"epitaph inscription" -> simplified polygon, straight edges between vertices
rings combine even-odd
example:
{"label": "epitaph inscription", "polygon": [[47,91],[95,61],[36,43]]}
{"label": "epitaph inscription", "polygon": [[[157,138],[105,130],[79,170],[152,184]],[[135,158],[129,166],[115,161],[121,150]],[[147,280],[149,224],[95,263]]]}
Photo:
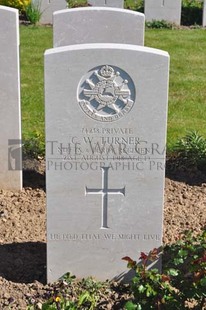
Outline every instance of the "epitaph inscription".
{"label": "epitaph inscription", "polygon": [[86,187],[86,194],[98,194],[102,195],[102,208],[101,227],[102,229],[109,228],[108,225],[108,194],[120,194],[125,196],[125,187],[118,189],[109,189],[108,186],[108,176],[109,168],[111,167],[101,167],[102,171],[102,188],[90,188]]}
{"label": "epitaph inscription", "polygon": [[85,113],[90,117],[96,120],[104,122],[111,122],[117,120],[121,118],[131,110],[133,106],[135,98],[135,89],[133,81],[127,73],[121,69],[113,66],[107,65],[103,65],[92,70],[81,79],[78,89],[79,96],[78,97],[80,106]]}

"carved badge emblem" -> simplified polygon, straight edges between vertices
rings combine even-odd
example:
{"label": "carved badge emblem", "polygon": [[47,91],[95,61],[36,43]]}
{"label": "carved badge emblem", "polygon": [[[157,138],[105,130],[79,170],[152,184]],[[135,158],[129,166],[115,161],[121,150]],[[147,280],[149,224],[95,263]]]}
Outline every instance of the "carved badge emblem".
{"label": "carved badge emblem", "polygon": [[135,89],[133,81],[127,73],[121,69],[113,66],[107,65],[103,65],[105,66],[100,66],[88,72],[81,80],[78,89],[78,99],[80,106],[85,113],[90,117],[98,121],[107,122],[111,122],[117,120],[121,118],[130,111],[133,106],[135,98]]}

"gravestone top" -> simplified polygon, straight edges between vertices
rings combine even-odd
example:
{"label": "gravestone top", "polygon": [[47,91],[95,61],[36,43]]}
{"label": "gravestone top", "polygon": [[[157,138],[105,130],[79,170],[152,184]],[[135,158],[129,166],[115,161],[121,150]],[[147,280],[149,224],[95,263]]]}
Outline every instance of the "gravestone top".
{"label": "gravestone top", "polygon": [[[169,57],[169,53],[166,51],[154,48],[142,46],[138,46],[130,44],[126,44],[116,43],[115,44],[111,43],[105,43],[106,45],[105,49],[113,49],[120,50],[123,45],[125,50],[134,50],[134,51],[138,49],[139,51],[144,52],[150,54],[154,54],[162,56],[164,56],[167,58]],[[88,43],[90,44],[79,44],[68,46],[62,46],[46,50],[44,55],[46,56],[52,54],[52,55],[57,54],[61,52],[77,50],[95,50],[99,48],[104,50],[104,43],[100,43],[92,44]]]}
{"label": "gravestone top", "polygon": [[0,160],[1,164],[0,175],[0,189],[21,190],[22,188],[22,157],[21,149],[22,145],[21,140],[21,127],[20,104],[20,84],[19,61],[19,19],[18,10],[4,6],[0,6],[0,108],[1,112],[0,121],[1,128],[0,135]]}
{"label": "gravestone top", "polygon": [[87,7],[85,8],[79,8],[63,10],[54,13],[53,18],[53,43],[54,47],[57,47],[76,44],[99,43],[118,43],[144,45],[144,38],[145,18],[144,14],[128,10],[104,7]]}
{"label": "gravestone top", "polygon": [[55,48],[45,52],[45,87],[47,188],[47,233],[48,281],[54,281],[68,271],[79,277],[93,276],[100,280],[116,278],[126,278],[127,268],[122,260],[123,256],[138,257],[137,250],[147,252],[155,247],[160,248],[162,240],[164,175],[168,89],[169,56],[167,52],[135,45],[105,44],[84,44]]}
{"label": "gravestone top", "polygon": [[[7,24],[8,22],[9,24],[9,16],[11,17],[12,21],[9,25],[11,26],[9,27],[13,26],[12,28],[16,29],[15,34],[16,40],[16,44],[18,45],[20,44],[19,33],[19,11],[17,9],[1,5],[0,4],[1,16],[2,14],[1,20],[3,24],[3,18]],[[1,39],[4,38],[5,40],[5,35],[4,37],[1,33]]]}
{"label": "gravestone top", "polygon": [[94,6],[99,6],[103,7],[105,6],[110,7],[123,8],[124,6],[124,0],[88,0],[88,4]]}
{"label": "gravestone top", "polygon": [[146,21],[159,20],[164,20],[171,23],[176,23],[174,24],[180,25],[181,19],[181,6],[182,0],[145,0],[144,5],[145,7],[144,12],[145,10]]}

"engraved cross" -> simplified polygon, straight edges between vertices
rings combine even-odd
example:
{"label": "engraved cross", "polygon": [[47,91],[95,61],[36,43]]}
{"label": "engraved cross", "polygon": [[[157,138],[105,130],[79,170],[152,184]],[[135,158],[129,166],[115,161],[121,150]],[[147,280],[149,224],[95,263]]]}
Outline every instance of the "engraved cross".
{"label": "engraved cross", "polygon": [[118,189],[109,189],[108,186],[108,172],[110,167],[101,167],[102,171],[102,188],[90,188],[86,187],[86,195],[89,194],[98,194],[102,195],[102,209],[101,214],[102,212],[101,223],[101,228],[109,228],[107,223],[108,213],[108,195],[113,194],[120,194],[124,196],[125,196],[125,187]]}

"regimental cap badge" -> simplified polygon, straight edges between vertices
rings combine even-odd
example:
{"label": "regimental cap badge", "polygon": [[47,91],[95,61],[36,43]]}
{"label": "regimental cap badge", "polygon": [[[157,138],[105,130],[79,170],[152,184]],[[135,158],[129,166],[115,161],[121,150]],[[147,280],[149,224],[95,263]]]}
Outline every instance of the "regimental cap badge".
{"label": "regimental cap badge", "polygon": [[130,76],[126,72],[119,68],[112,66],[108,65],[104,65],[93,69],[83,76],[79,84],[78,89],[78,99],[80,106],[85,113],[90,117],[98,121],[107,122],[111,122],[117,120],[121,118],[130,111],[133,106],[135,98],[135,87],[133,82]]}

